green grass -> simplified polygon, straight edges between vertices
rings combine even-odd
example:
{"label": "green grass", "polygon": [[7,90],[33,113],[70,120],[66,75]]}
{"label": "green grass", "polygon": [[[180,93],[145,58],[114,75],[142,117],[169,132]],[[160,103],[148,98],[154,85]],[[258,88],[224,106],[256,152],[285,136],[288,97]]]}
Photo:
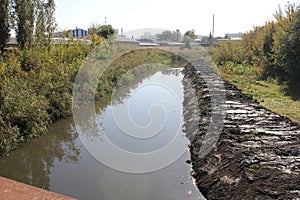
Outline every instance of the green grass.
{"label": "green grass", "polygon": [[[289,118],[296,123],[300,124],[300,100],[295,100],[291,97],[286,95],[282,89],[282,85],[278,85],[278,84],[265,81],[258,81],[257,78],[258,74],[253,72],[253,67],[249,66],[245,66],[239,65],[232,68],[228,70],[228,66],[225,70],[223,66],[219,67],[223,78],[228,81],[235,85],[240,89],[246,94],[250,95],[260,103],[264,107],[272,111],[281,115]],[[243,68],[243,70],[240,69]]]}

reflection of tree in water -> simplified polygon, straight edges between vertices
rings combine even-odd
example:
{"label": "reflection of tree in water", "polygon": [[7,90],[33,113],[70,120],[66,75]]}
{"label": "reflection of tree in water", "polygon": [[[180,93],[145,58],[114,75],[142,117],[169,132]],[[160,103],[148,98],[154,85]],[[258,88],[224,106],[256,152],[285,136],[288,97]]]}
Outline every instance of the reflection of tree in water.
{"label": "reflection of tree in water", "polygon": [[129,97],[131,91],[139,87],[139,86],[145,79],[149,78],[156,73],[164,71],[168,69],[167,66],[159,64],[146,64],[148,65],[143,65],[132,69],[122,76],[118,82],[114,90],[114,92],[112,96],[111,102],[113,105],[117,104],[121,104],[125,98]]}
{"label": "reflection of tree in water", "polygon": [[[140,85],[145,79],[149,78],[158,72],[162,73],[164,75],[173,76],[177,76],[181,73],[182,69],[178,68],[171,68],[167,66],[159,64],[148,64],[140,67],[135,68],[127,72],[119,81],[117,85],[113,95],[112,104],[121,104],[125,98],[129,96],[131,92],[132,91],[140,86]],[[129,77],[134,77],[132,78],[127,78]]]}
{"label": "reflection of tree in water", "polygon": [[160,72],[164,75],[168,75],[171,76],[171,75],[175,76],[179,76],[182,72],[182,69],[180,68],[174,68],[170,69],[163,70]]}
{"label": "reflection of tree in water", "polygon": [[80,150],[75,143],[75,141],[78,136],[72,129],[71,125],[67,120],[62,120],[50,127],[50,133],[40,138],[34,139],[28,143],[23,145],[21,148],[11,153],[9,156],[0,158],[0,176],[2,176],[22,182],[42,188],[49,189],[50,185],[50,179],[51,169],[54,165],[56,159],[61,162],[77,162],[80,155]]}
{"label": "reflection of tree in water", "polygon": [[[111,96],[112,93],[117,91],[118,94],[115,94],[116,98],[112,101],[117,104],[119,100],[128,96],[128,91],[137,87],[142,80],[150,76],[163,69],[170,68],[183,67],[187,62],[180,56],[164,50],[154,49],[140,49],[127,52],[119,56],[101,76],[98,85],[97,90],[97,94],[102,97],[107,96]],[[127,92],[122,92],[124,90]],[[116,97],[120,96],[119,98]]]}
{"label": "reflection of tree in water", "polygon": [[104,132],[103,121],[103,117],[101,113],[103,113],[105,108],[109,105],[115,105],[122,104],[132,91],[139,87],[145,79],[149,78],[158,72],[162,73],[164,75],[172,76],[177,76],[181,73],[182,69],[178,68],[171,68],[165,65],[157,64],[147,64],[131,69],[120,78],[113,93],[101,98],[100,100],[95,103],[96,110],[98,114],[96,117],[94,114],[94,107],[89,104],[81,106],[79,113],[80,113],[80,116],[77,116],[77,125],[78,131],[82,132],[86,138],[92,141],[96,139],[101,139],[101,136]]}
{"label": "reflection of tree in water", "polygon": [[[75,100],[73,106],[75,112],[78,131],[84,133],[85,137],[92,141],[97,137],[100,137],[103,129],[103,124],[101,124],[101,120],[97,120],[97,116],[95,114],[95,108],[92,101],[90,102],[84,99],[87,96],[84,92],[90,93],[88,88],[96,88],[96,94],[94,94],[96,98],[91,98],[97,100],[95,104],[97,113],[102,112],[109,104],[113,105],[122,104],[132,91],[138,87],[145,79],[150,77],[157,72],[161,72],[165,75],[179,75],[180,71],[178,67],[183,67],[188,62],[179,56],[163,50],[153,49],[139,49],[122,54],[106,69],[101,68],[106,59],[101,57],[99,60],[91,58],[98,58],[97,54],[102,55],[103,51],[96,52],[90,59],[86,68],[82,75],[79,86],[86,88],[82,90],[78,89],[75,96]],[[90,77],[92,81],[86,84],[83,80],[89,80]],[[96,75],[103,71],[100,78]],[[99,78],[99,82],[96,81],[97,78]],[[174,70],[171,68],[177,68]],[[94,84],[97,83],[97,87]],[[98,69],[100,66],[101,70]]]}

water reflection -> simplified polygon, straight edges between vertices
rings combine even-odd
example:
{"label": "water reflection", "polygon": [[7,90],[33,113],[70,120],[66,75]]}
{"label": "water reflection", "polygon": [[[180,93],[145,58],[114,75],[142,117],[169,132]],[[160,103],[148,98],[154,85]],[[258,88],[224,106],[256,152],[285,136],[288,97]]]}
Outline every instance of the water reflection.
{"label": "water reflection", "polygon": [[50,127],[49,134],[40,138],[34,139],[28,143],[23,145],[17,150],[12,152],[9,156],[0,158],[0,176],[6,177],[49,190],[50,188],[50,176],[55,160],[66,163],[75,164],[78,162],[80,154],[80,150],[75,142],[78,135],[72,128],[70,120],[62,120]]}
{"label": "water reflection", "polygon": [[[7,157],[0,158],[0,176],[6,177],[79,199],[102,200],[151,200],[155,199],[168,200],[192,200],[201,199],[202,196],[194,184],[191,175],[191,166],[185,162],[190,159],[188,150],[175,162],[162,169],[154,172],[143,174],[130,174],[115,170],[103,164],[96,159],[87,151],[74,129],[74,125],[71,119],[69,120],[62,120],[50,127],[49,134],[23,145],[20,149],[13,152]],[[165,70],[151,74],[144,74],[143,79],[128,87],[118,94],[118,100],[108,105],[110,99],[103,100],[103,102],[96,106],[98,111],[95,117],[89,114],[94,111],[88,106],[82,110],[81,117],[84,119],[88,118],[89,123],[85,128],[83,122],[81,129],[87,131],[94,126],[98,128],[96,132],[87,132],[86,136],[89,140],[94,141],[95,148],[101,149],[98,137],[102,135],[105,129],[113,128],[109,112],[113,107],[122,104],[130,94],[144,82],[158,78],[170,81],[171,85],[178,88],[179,96],[183,97],[182,85],[181,84],[182,75],[179,70]],[[134,143],[130,144],[128,138],[124,139],[120,139],[118,134],[112,129],[109,139],[130,150],[147,151],[165,145],[172,135],[167,134],[150,145]],[[143,119],[147,121],[147,116],[140,116],[138,112],[132,115],[143,125]],[[170,109],[167,114],[181,113],[180,107],[176,107]],[[111,160],[115,159],[110,151],[102,151],[101,153],[107,155]],[[182,137],[185,143],[188,139]],[[169,122],[172,127],[172,120]],[[136,166],[142,163],[135,163]],[[176,124],[176,126],[181,126],[181,124]],[[166,99],[166,102],[172,103]]]}
{"label": "water reflection", "polygon": [[[88,105],[76,111],[74,117],[80,137],[85,146],[92,155],[100,162],[116,170],[132,173],[146,173],[155,171],[166,167],[174,162],[187,151],[187,147],[189,142],[182,131],[182,115],[183,87],[181,81],[184,76],[180,73],[181,69],[173,69],[169,68],[154,73],[154,74],[138,83],[134,79],[131,81],[124,81],[120,80],[122,83],[112,95],[112,104],[108,106],[103,110],[97,116],[93,110],[93,106]],[[135,76],[143,71],[148,71],[148,66],[141,66],[125,74],[124,77],[131,76]],[[120,99],[120,94],[129,94],[123,95]]]}

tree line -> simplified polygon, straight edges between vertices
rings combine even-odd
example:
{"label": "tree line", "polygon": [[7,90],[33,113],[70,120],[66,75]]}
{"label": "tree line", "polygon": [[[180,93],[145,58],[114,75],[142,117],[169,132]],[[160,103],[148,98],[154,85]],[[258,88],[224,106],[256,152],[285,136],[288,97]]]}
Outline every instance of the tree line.
{"label": "tree line", "polygon": [[160,34],[158,34],[156,35],[156,39],[157,41],[166,42],[183,42],[185,48],[191,48],[191,44],[190,43],[196,39],[197,39],[198,36],[195,34],[195,30],[188,30],[183,36],[181,33],[179,29],[174,30],[176,31],[172,31],[168,30],[164,31]]}
{"label": "tree line", "polygon": [[[94,46],[76,43],[66,43],[63,45],[52,45],[50,39],[53,35],[56,26],[54,17],[55,11],[55,4],[54,0],[0,0],[0,98],[0,156],[9,152],[13,149],[17,148],[20,143],[41,135],[47,133],[48,125],[54,122],[58,119],[71,115],[72,92],[74,80],[78,70],[82,62]],[[11,30],[15,30],[17,41],[20,48],[5,49]],[[94,42],[100,40],[95,37]]]}
{"label": "tree line", "polygon": [[50,48],[51,36],[52,38],[56,27],[55,18],[55,0],[0,0],[0,25],[0,49],[2,53],[10,37],[10,31],[15,29],[16,37],[17,41],[21,50],[25,49],[29,49],[35,46],[42,47],[46,47]]}
{"label": "tree line", "polygon": [[287,4],[283,10],[280,6],[274,15],[275,20],[268,22],[263,26],[254,27],[254,29],[244,34],[241,41],[234,41],[218,44],[220,45],[212,50],[212,55],[215,62],[222,67],[224,65],[228,62],[232,62],[234,64],[240,64],[258,66],[261,73],[259,78],[267,80],[277,80],[279,84],[282,84],[286,92],[294,96],[299,96],[300,86],[300,9],[298,5],[292,4]]}

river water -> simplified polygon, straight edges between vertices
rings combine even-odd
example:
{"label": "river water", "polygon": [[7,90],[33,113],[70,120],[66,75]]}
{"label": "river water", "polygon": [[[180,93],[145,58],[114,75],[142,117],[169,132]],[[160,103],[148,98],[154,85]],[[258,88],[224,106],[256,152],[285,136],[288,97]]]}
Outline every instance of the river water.
{"label": "river water", "polygon": [[[126,95],[115,94],[119,100],[108,104],[100,102],[96,110],[97,120],[101,127],[102,132],[98,135],[88,137],[90,142],[87,141],[84,134],[78,132],[74,123],[73,119],[61,120],[51,126],[47,135],[34,139],[23,145],[18,150],[11,152],[9,156],[0,158],[0,176],[5,177],[79,199],[118,200],[194,200],[203,198],[194,183],[191,173],[191,165],[185,162],[191,158],[188,149],[189,142],[185,136],[186,133],[182,130],[183,119],[182,115],[183,89],[182,83],[183,75],[180,69],[165,69],[156,72],[144,78],[128,90]],[[172,150],[155,159],[152,164],[146,164],[131,159],[129,165],[122,164],[122,157],[102,148],[105,144],[99,135],[103,135],[125,152],[134,152],[140,154],[151,152],[159,153],[165,147],[175,142],[177,137],[181,139]],[[107,162],[96,155],[91,146],[99,150],[100,154],[110,156],[112,160],[121,162]],[[130,170],[133,166],[139,166],[133,170],[138,169],[137,174]],[[148,131],[136,131],[135,126],[139,128]],[[133,120],[135,127],[129,125]],[[130,117],[126,117],[129,109]],[[154,129],[149,124],[154,124]]]}

